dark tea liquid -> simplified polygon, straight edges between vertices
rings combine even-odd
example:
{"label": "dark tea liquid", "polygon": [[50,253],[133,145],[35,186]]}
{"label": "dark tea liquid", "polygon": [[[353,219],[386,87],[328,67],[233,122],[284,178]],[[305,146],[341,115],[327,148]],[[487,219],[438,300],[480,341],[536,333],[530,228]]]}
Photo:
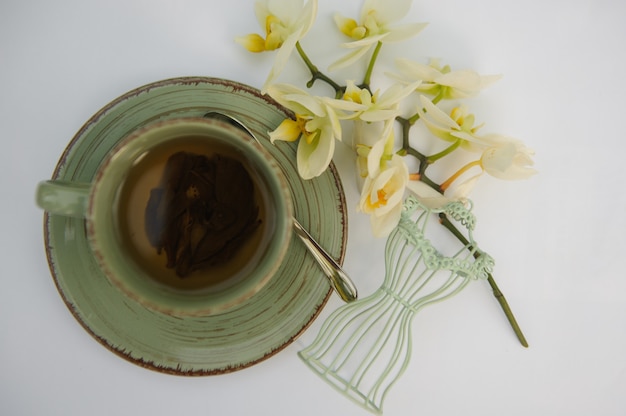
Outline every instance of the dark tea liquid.
{"label": "dark tea liquid", "polygon": [[[271,224],[267,217],[267,204],[261,196],[258,180],[235,150],[227,147],[218,147],[198,137],[184,137],[155,147],[138,158],[121,187],[117,199],[118,233],[125,250],[137,265],[156,281],[175,289],[188,290],[215,288],[232,283],[241,277],[246,270],[254,266],[255,259]],[[237,226],[233,216],[245,217],[239,213],[245,211],[246,226]],[[216,200],[225,200],[230,203],[216,208]],[[250,189],[250,197],[241,193],[241,188]],[[238,234],[229,233],[230,229],[241,230]],[[250,218],[250,208],[254,208],[254,218]],[[232,204],[243,199],[246,204]]]}

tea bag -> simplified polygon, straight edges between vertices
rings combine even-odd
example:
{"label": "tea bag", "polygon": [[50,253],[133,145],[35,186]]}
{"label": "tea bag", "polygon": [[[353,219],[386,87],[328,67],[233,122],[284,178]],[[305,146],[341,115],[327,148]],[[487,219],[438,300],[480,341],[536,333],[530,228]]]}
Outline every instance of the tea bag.
{"label": "tea bag", "polygon": [[185,277],[195,270],[221,264],[228,261],[259,226],[258,209],[254,196],[254,186],[249,174],[243,165],[237,160],[218,154],[208,157],[187,152],[179,152],[168,158],[159,187],[152,189],[145,213],[145,228],[150,243],[160,253],[165,250],[167,261],[167,268],[174,268],[178,277]]}

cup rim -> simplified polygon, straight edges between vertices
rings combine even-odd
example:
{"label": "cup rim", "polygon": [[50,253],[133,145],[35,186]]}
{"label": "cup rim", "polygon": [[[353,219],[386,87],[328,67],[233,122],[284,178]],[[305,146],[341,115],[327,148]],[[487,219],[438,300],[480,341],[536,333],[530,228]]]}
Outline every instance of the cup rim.
{"label": "cup rim", "polygon": [[[95,258],[110,282],[130,298],[152,310],[174,316],[204,316],[224,312],[246,301],[265,286],[276,273],[288,250],[292,233],[293,203],[286,178],[274,157],[258,143],[244,132],[220,120],[194,117],[184,117],[154,122],[135,130],[121,140],[102,161],[93,180],[86,215],[86,234]],[[181,133],[172,133],[181,127],[191,128],[198,134],[218,133],[218,140],[230,145],[244,153],[249,162],[260,168],[268,187],[281,194],[281,198],[275,198],[274,204],[276,223],[261,265],[240,282],[224,292],[217,293],[178,291],[154,281],[146,276],[141,269],[124,254],[119,245],[114,242],[114,203],[101,204],[112,197],[113,188],[119,189],[119,180],[125,173],[124,166],[148,150],[140,144],[150,140],[148,149],[181,136]],[[167,136],[154,140],[154,135],[171,129]],[[129,266],[134,276],[128,276]],[[138,278],[134,273],[143,275]]]}

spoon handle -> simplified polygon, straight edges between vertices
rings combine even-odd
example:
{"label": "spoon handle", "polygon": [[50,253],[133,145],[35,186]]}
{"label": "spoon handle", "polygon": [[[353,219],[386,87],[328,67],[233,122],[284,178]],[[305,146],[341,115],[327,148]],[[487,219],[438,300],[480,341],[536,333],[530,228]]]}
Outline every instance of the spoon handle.
{"label": "spoon handle", "polygon": [[[357,291],[354,284],[347,274],[343,271],[341,267],[317,242],[297,220],[293,218],[294,229],[314,258],[327,276],[333,289],[337,292],[341,299],[347,302],[353,301],[357,299]],[[214,110],[205,114],[204,117],[217,119],[228,123],[244,131],[249,135],[257,142],[262,145],[260,141],[252,131],[243,123],[231,115]]]}
{"label": "spoon handle", "polygon": [[350,302],[357,299],[357,290],[353,282],[332,257],[317,243],[303,226],[293,217],[293,223],[296,233],[307,247],[314,258],[325,273],[334,289],[343,301]]}

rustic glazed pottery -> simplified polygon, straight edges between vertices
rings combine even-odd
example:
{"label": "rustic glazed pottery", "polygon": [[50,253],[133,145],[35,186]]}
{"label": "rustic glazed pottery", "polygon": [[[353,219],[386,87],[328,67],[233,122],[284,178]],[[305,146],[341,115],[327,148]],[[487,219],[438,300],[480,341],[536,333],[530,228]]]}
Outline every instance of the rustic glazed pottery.
{"label": "rustic glazed pottery", "polygon": [[[238,129],[217,120],[184,117],[157,122],[138,129],[120,142],[101,163],[92,182],[46,181],[40,184],[37,195],[38,204],[49,213],[85,217],[87,238],[101,269],[110,281],[127,295],[147,307],[174,316],[201,316],[223,312],[248,300],[273,278],[288,249],[291,233],[292,204],[286,180],[276,161],[261,145]],[[252,226],[258,238],[241,257],[223,254],[225,258],[235,258],[225,267],[205,265],[190,276],[175,276],[176,254],[184,265],[192,260],[191,253],[202,253],[201,247],[213,248],[214,253],[229,242],[214,241],[221,237],[214,226],[205,239],[200,235],[204,230],[203,223],[219,222],[217,217],[232,214],[235,224],[237,204],[223,205],[229,212],[213,208],[220,204],[214,198],[215,167],[209,161],[218,158],[224,160],[255,176],[254,183],[246,174],[252,198],[256,188],[260,201],[251,199],[245,204],[251,216],[258,217],[258,204],[263,205],[264,217],[261,226]],[[120,197],[120,190],[128,181],[129,172],[142,167],[141,163],[154,151],[173,146],[173,155],[161,155],[171,162],[193,157],[206,168],[207,176],[196,183],[188,181],[188,186],[180,185],[180,174],[175,175],[176,183],[166,183],[165,188],[185,187],[176,194],[170,192],[165,197],[163,188],[156,188],[164,178],[151,172],[135,172],[145,180],[152,179],[152,185],[132,189],[134,199]],[[151,247],[146,229],[149,222],[146,216],[151,195],[181,201],[175,206],[161,206],[160,221],[154,216],[152,228],[162,227],[161,234],[170,229],[175,236],[158,248]],[[124,201],[133,205],[132,238],[122,238],[128,231],[119,217]],[[224,173],[222,193],[229,192],[222,199],[242,199],[234,187],[235,171]],[[133,246],[144,244],[144,251],[155,253],[150,258],[150,267],[143,267],[131,253]],[[177,150],[190,138],[194,148],[210,152],[211,158]],[[152,277],[152,273],[169,274],[177,286],[165,284]],[[192,180],[201,175],[187,166],[173,167],[165,165],[165,171],[188,169]],[[188,228],[195,222],[196,244],[191,248]],[[195,203],[201,217],[194,219],[185,207]],[[209,282],[200,287],[182,288],[182,284],[203,280]],[[256,223],[262,220],[247,219],[240,228],[245,230],[245,223]],[[247,168],[231,157],[236,156],[244,162]],[[204,250],[210,263],[211,250]],[[212,275],[221,279],[210,284]],[[165,268],[166,259],[170,261],[172,267]],[[171,245],[172,249],[167,258],[165,252]],[[212,210],[215,215],[207,217]],[[161,261],[164,265],[155,267]],[[227,225],[217,226],[228,229]]]}
{"label": "rustic glazed pottery", "polygon": [[[201,375],[218,374],[242,369],[270,357],[292,342],[317,316],[330,295],[330,287],[316,264],[301,244],[290,243],[287,253],[274,278],[247,301],[220,314],[193,316],[174,316],[147,307],[118,289],[106,278],[87,241],[84,219],[59,215],[45,214],[44,238],[51,272],[62,298],[81,325],[101,343],[119,355],[139,365],[168,373],[183,375]],[[61,157],[52,179],[88,183],[92,181],[102,160],[122,139],[138,129],[155,122],[186,117],[200,117],[212,110],[226,111],[244,121],[262,140],[285,174],[293,201],[294,214],[333,256],[341,262],[345,253],[347,232],[346,206],[342,186],[334,166],[316,180],[303,181],[297,176],[295,146],[289,143],[269,144],[268,131],[275,129],[290,113],[254,88],[226,80],[200,77],[186,77],[161,81],[136,89],[113,101],[92,117],[78,132]]]}

